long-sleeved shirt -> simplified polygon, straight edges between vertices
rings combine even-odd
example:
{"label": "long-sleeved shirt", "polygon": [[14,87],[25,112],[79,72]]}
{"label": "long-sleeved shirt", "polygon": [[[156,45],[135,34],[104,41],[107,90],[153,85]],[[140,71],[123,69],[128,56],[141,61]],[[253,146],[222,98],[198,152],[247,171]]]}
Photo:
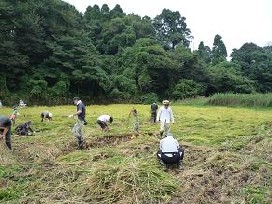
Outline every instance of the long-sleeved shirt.
{"label": "long-sleeved shirt", "polygon": [[163,105],[159,110],[157,115],[157,119],[156,120],[158,121],[167,123],[174,122],[174,118],[172,110],[170,107],[166,108]]}
{"label": "long-sleeved shirt", "polygon": [[160,150],[162,150],[162,152],[178,152],[179,146],[179,145],[178,141],[174,138],[172,137],[174,136],[168,136],[166,137],[161,140],[160,141]]}

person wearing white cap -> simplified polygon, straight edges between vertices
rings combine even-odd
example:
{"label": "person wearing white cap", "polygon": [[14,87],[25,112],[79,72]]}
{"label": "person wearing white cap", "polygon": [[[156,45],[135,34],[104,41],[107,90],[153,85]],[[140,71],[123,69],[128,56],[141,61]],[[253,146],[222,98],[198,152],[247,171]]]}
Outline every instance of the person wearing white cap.
{"label": "person wearing white cap", "polygon": [[182,162],[184,155],[184,151],[181,147],[178,142],[173,136],[171,133],[168,133],[165,138],[161,139],[160,142],[160,149],[157,153],[157,156],[161,164],[163,164],[165,169],[170,165],[175,164],[176,164],[179,169],[182,169]]}
{"label": "person wearing white cap", "polygon": [[169,106],[169,104],[170,104],[168,100],[163,100],[163,105],[165,106],[160,107],[160,108],[157,115],[156,121],[161,123],[160,129],[160,133],[161,137],[168,134],[170,130],[170,122],[175,123],[175,122],[172,110]]}

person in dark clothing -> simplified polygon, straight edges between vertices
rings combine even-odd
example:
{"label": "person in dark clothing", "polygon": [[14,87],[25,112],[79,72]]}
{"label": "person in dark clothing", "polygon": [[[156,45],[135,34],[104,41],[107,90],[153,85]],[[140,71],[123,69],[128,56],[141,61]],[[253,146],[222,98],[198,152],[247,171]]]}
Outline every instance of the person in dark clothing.
{"label": "person in dark clothing", "polygon": [[154,104],[151,104],[151,121],[152,123],[156,123],[156,119],[157,115],[158,105],[156,103],[152,103]]}
{"label": "person in dark clothing", "polygon": [[78,118],[77,121],[74,126],[73,129],[73,133],[74,133],[76,138],[77,138],[78,145],[77,149],[82,149],[83,147],[84,142],[83,131],[83,126],[86,125],[87,125],[87,123],[85,119],[86,110],[85,106],[82,101],[81,101],[79,97],[74,97],[73,101],[74,103],[77,107],[77,112],[75,114],[71,114],[69,117],[71,118],[75,116],[79,117]]}
{"label": "person in dark clothing", "polygon": [[33,122],[29,121],[16,127],[15,130],[18,135],[26,135],[30,136],[33,135],[34,131],[32,130],[30,126],[32,123]]}
{"label": "person in dark clothing", "polygon": [[4,116],[1,115],[0,118],[0,139],[5,138],[5,141],[7,146],[10,150],[12,149],[11,144],[11,128],[12,122],[8,117]]}
{"label": "person in dark clothing", "polygon": [[41,114],[41,122],[45,121],[43,120],[46,119],[49,121],[51,121],[53,117],[53,114],[47,111],[43,111]]}

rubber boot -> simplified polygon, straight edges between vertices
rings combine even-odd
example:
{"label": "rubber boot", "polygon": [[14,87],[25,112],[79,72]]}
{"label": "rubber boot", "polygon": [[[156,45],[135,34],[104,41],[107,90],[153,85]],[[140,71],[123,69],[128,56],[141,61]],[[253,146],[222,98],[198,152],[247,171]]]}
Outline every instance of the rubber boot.
{"label": "rubber boot", "polygon": [[78,143],[77,150],[82,150],[83,148],[83,144],[84,144],[83,140],[79,140]]}

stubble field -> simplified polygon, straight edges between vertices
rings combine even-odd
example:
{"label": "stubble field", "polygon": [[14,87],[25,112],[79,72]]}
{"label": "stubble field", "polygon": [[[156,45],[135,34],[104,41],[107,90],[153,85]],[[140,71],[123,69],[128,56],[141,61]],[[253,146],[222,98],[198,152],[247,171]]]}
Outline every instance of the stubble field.
{"label": "stubble field", "polygon": [[[39,107],[28,107],[20,110],[20,115],[17,120],[17,125],[30,120],[34,123],[33,128],[36,132],[35,136],[18,136],[13,133],[12,140],[14,150],[10,153],[1,146],[0,187],[0,203],[168,203],[172,204],[187,203],[272,203],[272,126],[272,109],[257,109],[214,107],[202,107],[186,106],[177,104],[172,106],[176,122],[171,127],[173,133],[185,150],[184,170],[171,169],[164,171],[157,161],[156,156],[160,139],[158,136],[159,124],[150,124],[149,105],[121,105],[95,106],[87,106],[87,117],[88,125],[84,127],[84,132],[86,143],[84,150],[76,150],[75,139],[71,131],[74,121],[68,118],[68,114],[75,113],[75,106]],[[108,133],[102,133],[95,123],[96,119],[100,114],[109,114],[113,116],[114,120]],[[138,110],[140,123],[140,134],[133,134],[133,119],[128,117],[129,112],[133,106]],[[53,121],[41,123],[39,113],[46,109],[54,114]],[[2,108],[0,113],[8,116],[11,112],[11,108]]]}

